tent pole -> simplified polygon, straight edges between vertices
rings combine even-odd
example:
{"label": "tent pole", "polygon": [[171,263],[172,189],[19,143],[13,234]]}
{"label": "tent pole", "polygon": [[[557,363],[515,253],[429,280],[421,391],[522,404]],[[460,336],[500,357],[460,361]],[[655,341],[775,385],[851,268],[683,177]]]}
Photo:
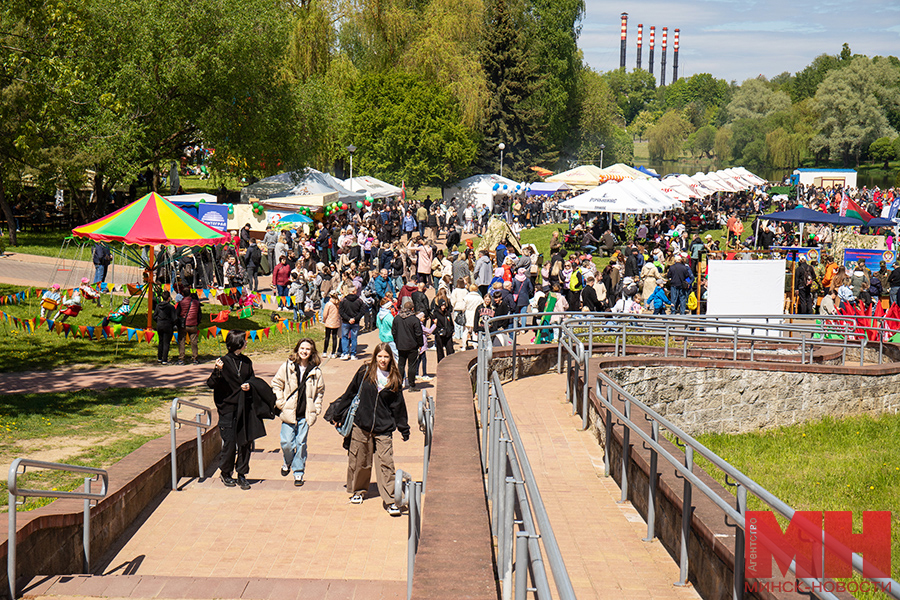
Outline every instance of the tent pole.
{"label": "tent pole", "polygon": [[147,300],[148,304],[147,325],[148,330],[152,328],[153,298],[153,286],[154,264],[154,255],[155,247],[150,244],[149,255],[148,286],[148,291]]}

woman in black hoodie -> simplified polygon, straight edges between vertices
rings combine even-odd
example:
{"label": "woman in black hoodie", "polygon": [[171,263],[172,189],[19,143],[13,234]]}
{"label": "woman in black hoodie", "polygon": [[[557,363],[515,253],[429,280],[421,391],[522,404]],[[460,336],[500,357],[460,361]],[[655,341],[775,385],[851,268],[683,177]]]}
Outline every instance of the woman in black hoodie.
{"label": "woman in black hoodie", "polygon": [[375,348],[372,359],[359,369],[342,397],[337,400],[325,416],[337,425],[342,423],[355,396],[359,394],[359,402],[350,436],[347,481],[347,490],[351,494],[350,503],[361,504],[364,500],[369,487],[374,456],[378,489],[385,508],[393,516],[400,516],[400,510],[394,502],[393,495],[395,472],[392,447],[392,432],[398,429],[404,442],[409,440],[410,433],[406,407],[401,388],[402,380],[389,344],[380,342]]}

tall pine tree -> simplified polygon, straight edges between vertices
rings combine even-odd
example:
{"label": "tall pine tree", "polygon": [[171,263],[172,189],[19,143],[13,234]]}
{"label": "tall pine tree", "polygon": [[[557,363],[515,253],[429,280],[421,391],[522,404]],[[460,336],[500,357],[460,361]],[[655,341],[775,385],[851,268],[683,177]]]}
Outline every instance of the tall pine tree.
{"label": "tall pine tree", "polygon": [[529,167],[551,162],[556,158],[548,150],[544,122],[545,111],[536,101],[542,85],[538,70],[527,50],[525,35],[521,34],[522,27],[507,0],[494,0],[487,6],[484,42],[480,59],[488,82],[489,102],[479,154],[478,167],[484,172],[499,172],[499,143],[505,144],[504,157],[504,176],[519,181],[536,178]]}

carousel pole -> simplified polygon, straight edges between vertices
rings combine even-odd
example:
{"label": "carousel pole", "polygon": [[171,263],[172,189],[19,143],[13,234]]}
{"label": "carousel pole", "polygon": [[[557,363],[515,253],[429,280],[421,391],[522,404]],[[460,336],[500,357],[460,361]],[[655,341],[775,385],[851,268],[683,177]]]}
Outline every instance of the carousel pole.
{"label": "carousel pole", "polygon": [[147,303],[148,301],[147,328],[148,330],[152,328],[153,298],[153,285],[154,263],[154,255],[155,247],[150,244],[149,255],[148,286]]}

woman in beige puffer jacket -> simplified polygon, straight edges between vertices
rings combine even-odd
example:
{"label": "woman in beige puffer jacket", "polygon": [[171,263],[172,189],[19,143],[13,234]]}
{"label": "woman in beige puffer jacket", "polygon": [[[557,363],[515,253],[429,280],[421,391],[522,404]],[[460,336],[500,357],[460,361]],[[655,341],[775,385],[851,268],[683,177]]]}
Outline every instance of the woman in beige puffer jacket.
{"label": "woman in beige puffer jacket", "polygon": [[280,436],[280,443],[284,459],[281,471],[282,476],[286,476],[293,471],[295,486],[302,486],[304,481],[308,432],[321,412],[324,395],[324,378],[319,366],[321,360],[313,340],[305,338],[299,341],[287,361],[279,367],[271,383],[272,388],[276,396],[276,407],[281,410],[280,417],[282,421]]}

